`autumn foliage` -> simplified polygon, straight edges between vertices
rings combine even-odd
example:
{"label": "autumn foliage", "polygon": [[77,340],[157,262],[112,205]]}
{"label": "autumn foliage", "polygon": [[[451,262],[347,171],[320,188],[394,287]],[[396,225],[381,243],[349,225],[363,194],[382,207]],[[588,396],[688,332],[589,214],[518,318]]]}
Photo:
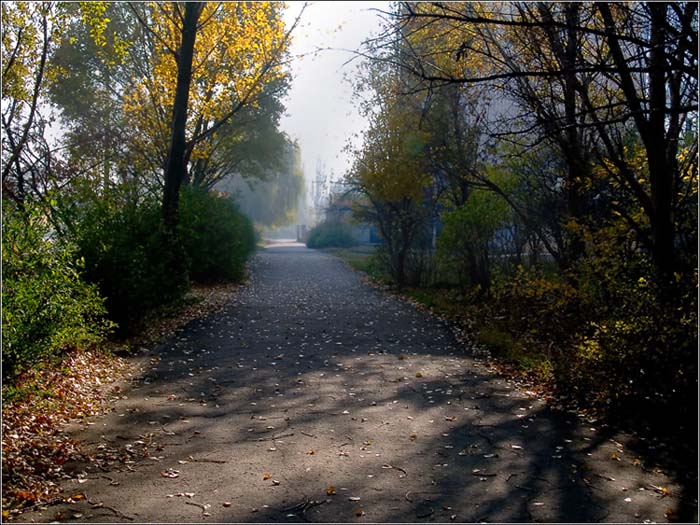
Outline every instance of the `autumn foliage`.
{"label": "autumn foliage", "polygon": [[[402,3],[386,12],[383,35],[364,44],[365,68],[354,84],[370,123],[346,180],[356,189],[357,215],[376,224],[394,258],[385,258],[385,272],[398,286],[423,285],[408,292],[464,325],[512,373],[532,379],[565,406],[618,417],[661,431],[680,427],[687,442],[692,441],[697,388],[697,52],[696,48],[697,4],[539,3]],[[409,279],[415,267],[428,268],[426,280]],[[396,223],[403,227],[387,228],[393,209]]]}
{"label": "autumn foliage", "polygon": [[[67,419],[91,415],[97,408],[99,384],[115,380],[122,363],[102,352],[109,337],[135,333],[168,309],[180,306],[191,282],[241,282],[256,242],[252,221],[239,212],[232,196],[207,190],[224,177],[263,177],[287,168],[291,143],[278,127],[288,75],[285,64],[290,34],[283,21],[283,4],[271,2],[212,2],[199,5],[187,108],[180,108],[186,116],[182,184],[186,187],[177,230],[166,228],[161,207],[178,72],[182,61],[183,3],[51,2],[4,2],[2,6],[3,328],[3,510],[47,500],[54,495],[62,464],[78,454],[70,441],[59,434]],[[254,142],[270,141],[269,147],[255,151]]]}

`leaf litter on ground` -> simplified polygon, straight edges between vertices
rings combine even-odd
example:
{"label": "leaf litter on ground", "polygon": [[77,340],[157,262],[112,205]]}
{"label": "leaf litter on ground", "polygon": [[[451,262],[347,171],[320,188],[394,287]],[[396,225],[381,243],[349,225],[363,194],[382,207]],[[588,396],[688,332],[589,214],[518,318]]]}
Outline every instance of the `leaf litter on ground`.
{"label": "leaf litter on ground", "polygon": [[113,384],[136,373],[134,365],[124,358],[113,355],[110,351],[151,345],[193,320],[220,310],[231,301],[240,286],[236,284],[194,285],[184,306],[151,321],[142,332],[127,340],[107,343],[104,348],[67,351],[62,363],[55,365],[47,364],[19,375],[11,384],[2,385],[2,469],[3,473],[2,516],[6,518],[21,513],[23,509],[62,500],[60,482],[71,477],[63,470],[67,461],[87,459],[79,442],[69,436],[64,429],[68,423],[87,419],[102,412],[107,404],[122,396],[121,386]]}

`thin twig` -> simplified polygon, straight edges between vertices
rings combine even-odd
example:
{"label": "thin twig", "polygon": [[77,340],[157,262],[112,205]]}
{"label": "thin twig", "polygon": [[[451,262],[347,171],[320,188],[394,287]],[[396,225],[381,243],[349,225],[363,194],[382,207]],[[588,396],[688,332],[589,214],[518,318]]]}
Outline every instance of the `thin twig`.
{"label": "thin twig", "polygon": [[207,508],[205,505],[195,502],[185,500],[185,504],[192,505],[190,506],[195,506],[201,509],[204,514],[207,510]]}
{"label": "thin twig", "polygon": [[103,508],[112,511],[116,515],[123,519],[126,519],[132,521],[135,519],[129,516],[114,508],[106,505],[102,502],[98,502],[96,503],[87,498],[86,497],[86,501],[94,508]]}

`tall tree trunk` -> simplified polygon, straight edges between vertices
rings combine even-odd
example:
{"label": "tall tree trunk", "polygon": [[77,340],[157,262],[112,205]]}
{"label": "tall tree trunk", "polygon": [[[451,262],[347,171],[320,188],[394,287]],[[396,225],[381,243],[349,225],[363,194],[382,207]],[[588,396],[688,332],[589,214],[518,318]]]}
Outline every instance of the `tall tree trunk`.
{"label": "tall tree trunk", "polygon": [[187,175],[186,154],[186,131],[187,111],[192,71],[192,65],[196,35],[197,23],[203,7],[203,2],[187,2],[185,6],[185,12],[183,20],[181,44],[176,57],[177,61],[178,73],[172,118],[170,146],[165,169],[165,184],[162,205],[163,217],[166,228],[169,232],[173,232],[177,224],[177,213],[180,187]]}
{"label": "tall tree trunk", "polygon": [[666,21],[668,5],[661,3],[649,3],[651,19],[651,47],[649,55],[649,68],[650,114],[648,122],[649,140],[647,144],[647,159],[649,170],[652,206],[653,210],[650,216],[652,235],[652,257],[659,277],[665,281],[671,280],[675,264],[674,253],[675,249],[674,242],[675,235],[673,216],[673,181],[678,173],[674,173],[675,155],[670,159],[666,156],[668,141],[665,130],[667,114],[666,73],[667,67],[666,48]]}
{"label": "tall tree trunk", "polygon": [[[575,28],[579,23],[579,4],[572,2],[566,4],[564,9],[567,27],[563,66],[565,70],[564,79],[564,103],[566,128],[564,133],[566,144],[566,151],[568,170],[566,185],[568,217],[579,225],[583,212],[582,184],[588,173],[582,145],[582,133],[577,126],[577,105],[576,88],[577,82],[575,70],[578,45],[577,32]],[[567,232],[566,260],[569,265],[573,264],[584,255],[585,245],[579,231],[575,230]]]}

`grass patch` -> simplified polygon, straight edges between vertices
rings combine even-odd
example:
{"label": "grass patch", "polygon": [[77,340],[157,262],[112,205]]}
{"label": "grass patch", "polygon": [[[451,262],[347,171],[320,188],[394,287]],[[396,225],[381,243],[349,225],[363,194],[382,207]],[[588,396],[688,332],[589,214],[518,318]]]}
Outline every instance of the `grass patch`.
{"label": "grass patch", "polygon": [[378,260],[375,246],[367,245],[358,246],[343,248],[326,248],[324,251],[336,256],[344,261],[355,270],[366,274],[370,277],[386,284],[391,283],[391,278],[384,270]]}

